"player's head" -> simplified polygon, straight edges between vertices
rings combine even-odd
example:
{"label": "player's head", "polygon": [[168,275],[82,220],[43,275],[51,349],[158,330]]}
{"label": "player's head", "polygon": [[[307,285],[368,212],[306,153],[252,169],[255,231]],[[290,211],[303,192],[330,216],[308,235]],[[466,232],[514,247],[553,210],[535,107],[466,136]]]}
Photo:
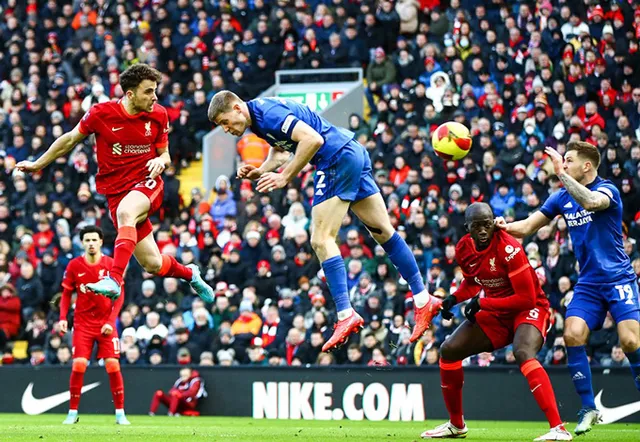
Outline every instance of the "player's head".
{"label": "player's head", "polygon": [[494,216],[491,207],[485,203],[473,203],[465,210],[465,226],[476,245],[476,248],[481,249],[486,248],[492,239],[495,228],[494,221]]}
{"label": "player's head", "polygon": [[224,131],[233,135],[238,136],[242,135],[249,126],[249,120],[248,116],[244,110],[244,102],[234,93],[230,91],[220,91],[213,96],[210,103],[208,111],[208,117],[211,122],[218,126],[222,127]]}
{"label": "player's head", "polygon": [[566,152],[564,156],[564,168],[568,175],[577,181],[582,183],[586,179],[591,182],[595,177],[601,160],[601,157],[597,147],[589,143],[581,141],[572,141],[567,144]]}
{"label": "player's head", "polygon": [[158,101],[156,90],[158,84],[161,80],[162,76],[159,71],[145,64],[140,63],[132,66],[125,70],[120,76],[120,84],[127,98],[137,112],[151,112],[154,104]]}
{"label": "player's head", "polygon": [[92,225],[88,225],[80,230],[79,236],[86,254],[92,256],[93,256],[100,252],[101,248],[103,244],[103,233],[102,229],[96,226]]}

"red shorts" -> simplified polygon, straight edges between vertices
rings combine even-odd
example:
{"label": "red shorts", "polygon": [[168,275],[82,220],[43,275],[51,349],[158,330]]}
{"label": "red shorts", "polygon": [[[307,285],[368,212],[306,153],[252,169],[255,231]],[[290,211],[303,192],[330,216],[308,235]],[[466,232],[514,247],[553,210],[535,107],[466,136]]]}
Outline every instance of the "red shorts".
{"label": "red shorts", "polygon": [[[155,213],[162,205],[164,192],[164,182],[158,177],[155,179],[147,179],[135,185],[128,191],[112,195],[107,195],[107,200],[111,218],[116,229],[118,228],[117,221],[117,209],[122,199],[132,191],[135,190],[140,192],[147,196],[150,202],[150,208],[147,215]],[[148,218],[136,225],[138,242],[150,234],[154,230],[150,221]]]}
{"label": "red shorts", "polygon": [[475,316],[477,323],[493,344],[494,349],[500,349],[512,343],[517,328],[522,324],[530,324],[537,328],[541,333],[544,340],[548,330],[550,313],[548,308],[544,306],[540,306],[533,309],[514,314],[508,314],[492,312],[481,310]]}
{"label": "red shorts", "polygon": [[97,342],[98,348],[97,359],[107,358],[114,358],[119,359],[120,355],[120,344],[117,332],[115,326],[113,332],[109,335],[103,335],[99,329],[92,328],[92,329],[74,327],[72,342],[72,350],[73,358],[83,358],[90,359],[93,350],[94,342]]}

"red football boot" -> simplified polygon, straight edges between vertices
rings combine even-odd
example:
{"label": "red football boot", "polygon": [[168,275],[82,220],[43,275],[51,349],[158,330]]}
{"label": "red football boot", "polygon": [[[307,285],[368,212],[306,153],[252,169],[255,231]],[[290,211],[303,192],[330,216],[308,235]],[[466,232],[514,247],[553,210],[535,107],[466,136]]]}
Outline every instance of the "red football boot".
{"label": "red football boot", "polygon": [[410,340],[412,343],[418,340],[430,326],[433,319],[440,311],[442,304],[442,300],[431,295],[430,294],[430,299],[427,304],[420,308],[414,306],[414,317],[415,325]]}
{"label": "red football boot", "polygon": [[338,321],[334,326],[334,332],[330,339],[323,345],[322,350],[324,352],[330,351],[344,344],[351,333],[358,332],[363,329],[364,321],[360,315],[354,311],[351,316],[343,320]]}

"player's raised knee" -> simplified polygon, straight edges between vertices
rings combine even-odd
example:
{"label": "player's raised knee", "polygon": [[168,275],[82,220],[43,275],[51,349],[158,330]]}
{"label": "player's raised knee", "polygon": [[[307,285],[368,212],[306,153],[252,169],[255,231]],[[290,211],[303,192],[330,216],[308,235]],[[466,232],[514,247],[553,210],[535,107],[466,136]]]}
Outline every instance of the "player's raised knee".
{"label": "player's raised knee", "polygon": [[118,226],[134,226],[137,218],[133,211],[127,207],[126,208],[124,204],[120,204],[116,212],[117,222],[118,220]]}
{"label": "player's raised knee", "polygon": [[331,241],[336,241],[332,238],[326,237],[325,235],[313,233],[311,236],[310,242],[312,247],[316,252],[325,250],[327,248],[327,244]]}
{"label": "player's raised knee", "polygon": [[458,352],[454,345],[452,345],[450,340],[446,339],[440,348],[440,355],[443,360],[450,361],[458,361]]}
{"label": "player's raised knee", "polygon": [[160,270],[162,266],[162,259],[161,255],[157,256],[151,256],[144,259],[142,265],[145,271],[152,274],[157,274]]}
{"label": "player's raised knee", "polygon": [[160,397],[164,396],[163,395],[163,391],[161,390],[156,390],[155,395],[155,396]]}

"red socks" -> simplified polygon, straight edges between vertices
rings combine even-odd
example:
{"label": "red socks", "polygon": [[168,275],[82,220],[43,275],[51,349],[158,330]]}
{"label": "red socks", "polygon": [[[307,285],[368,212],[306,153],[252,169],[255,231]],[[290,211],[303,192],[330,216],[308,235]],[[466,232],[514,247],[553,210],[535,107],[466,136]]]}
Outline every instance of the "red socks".
{"label": "red socks", "polygon": [[114,249],[113,264],[109,275],[120,285],[122,285],[123,275],[125,269],[129,262],[137,244],[137,231],[135,227],[129,226],[123,226],[118,228],[118,234],[115,242]]}
{"label": "red socks", "polygon": [[116,410],[124,408],[124,391],[123,378],[120,369],[120,365],[118,361],[114,360],[110,360],[106,362],[106,370],[109,377],[110,387],[112,394],[114,405],[114,407]]}
{"label": "red socks", "polygon": [[193,274],[191,269],[177,262],[175,258],[171,256],[162,254],[162,264],[160,269],[157,274],[163,277],[174,277],[182,279],[187,281],[191,281]]}
{"label": "red socks", "polygon": [[554,391],[547,373],[541,365],[536,359],[529,359],[520,366],[520,370],[527,380],[531,391],[540,408],[546,416],[551,428],[558,426],[562,423],[558,410]]}
{"label": "red socks", "polygon": [[72,366],[72,370],[70,378],[70,403],[69,410],[78,410],[81,395],[81,391],[83,384],[84,375],[86,370],[86,365],[82,362],[73,362]]}
{"label": "red socks", "polygon": [[462,389],[464,382],[464,373],[462,367],[462,361],[452,362],[441,359],[440,364],[441,385],[445,404],[450,416],[451,423],[456,427],[462,429],[464,424],[462,401]]}

